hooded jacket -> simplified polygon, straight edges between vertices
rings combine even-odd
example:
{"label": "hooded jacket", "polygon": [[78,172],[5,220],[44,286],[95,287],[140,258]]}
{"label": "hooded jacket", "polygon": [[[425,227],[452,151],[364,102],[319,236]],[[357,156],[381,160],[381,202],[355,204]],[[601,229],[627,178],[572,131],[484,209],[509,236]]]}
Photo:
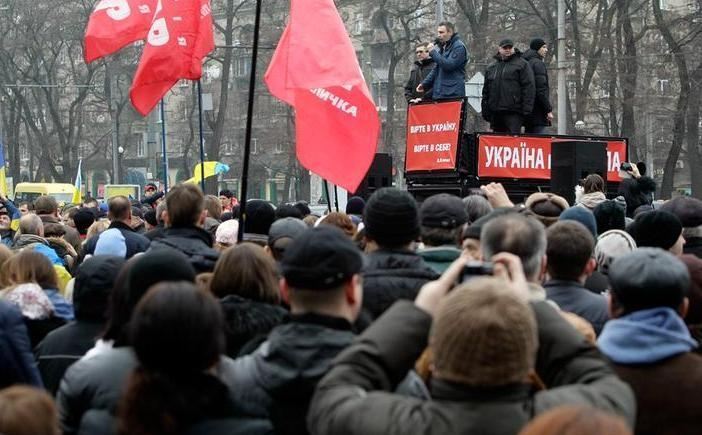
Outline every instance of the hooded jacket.
{"label": "hooded jacket", "polygon": [[235,360],[231,376],[226,383],[237,386],[234,391],[236,406],[244,415],[261,418],[270,418],[278,434],[302,434],[307,433],[305,418],[311,398],[317,383],[328,371],[333,359],[350,344],[354,336],[351,330],[351,324],[344,319],[313,314],[291,316],[291,321],[274,329],[267,340],[252,354]]}
{"label": "hooded jacket", "polygon": [[394,303],[400,299],[414,300],[421,286],[427,282],[438,278],[439,274],[423,261],[421,256],[413,252],[405,251],[378,250],[367,255],[365,265],[362,272],[363,278],[363,308],[369,312],[373,318],[377,318]]}
{"label": "hooded jacket", "polygon": [[166,229],[162,238],[154,240],[151,244],[151,248],[155,249],[165,247],[177,250],[185,254],[197,273],[212,272],[220,253],[212,248],[212,236],[207,232],[201,228],[193,226],[191,227],[171,227]]}
{"label": "hooded jacket", "polygon": [[405,86],[405,97],[408,102],[413,99],[420,98],[424,101],[431,101],[432,95],[432,87],[425,88],[424,92],[418,93],[416,89],[435,67],[435,62],[430,58],[415,61],[410,72],[410,76]]}
{"label": "hooded jacket", "polygon": [[227,340],[227,355],[233,358],[237,357],[242,347],[257,336],[266,335],[275,327],[281,324],[288,316],[287,311],[281,307],[267,303],[249,300],[236,295],[228,295],[221,299],[226,325],[225,332]]}
{"label": "hooded jacket", "polygon": [[368,435],[394,433],[446,435],[476,433],[487,435],[515,434],[533,417],[555,407],[567,404],[590,406],[618,414],[633,422],[635,411],[635,401],[630,388],[616,376],[594,347],[588,344],[547,302],[531,303],[537,321],[539,349],[535,369],[549,389],[533,393],[525,383],[483,389],[434,379],[431,385],[432,400],[421,400],[391,393],[427,346],[432,317],[407,300],[394,305],[386,314],[369,328],[340,356],[318,386],[308,414],[308,426],[312,434],[340,433]]}
{"label": "hooded jacket", "polygon": [[487,68],[483,87],[481,104],[483,118],[487,121],[492,122],[493,116],[500,112],[510,112],[527,116],[533,111],[535,96],[535,86],[533,72],[527,61],[523,59],[519,50],[515,49],[514,54],[503,60],[499,54],[494,57],[496,61]]}
{"label": "hooded jacket", "polygon": [[527,116],[526,121],[527,125],[538,126],[543,126],[550,125],[550,121],[545,116],[553,110],[549,96],[550,91],[548,75],[543,59],[537,50],[529,49],[522,56],[529,64],[533,72],[535,85],[535,97],[533,109],[530,115]]}
{"label": "hooded jacket", "polygon": [[450,39],[444,46],[438,46],[430,51],[430,57],[435,62],[436,66],[422,82],[425,89],[432,88],[432,99],[435,100],[465,97],[465,67],[468,61],[468,53],[465,45],[456,32]]}
{"label": "hooded jacket", "polygon": [[598,347],[610,360],[618,375],[632,387],[636,396],[638,408],[635,430],[636,435],[690,435],[699,433],[699,418],[702,413],[702,404],[696,398],[702,388],[702,357],[692,352],[698,345],[691,337],[684,322],[674,310],[661,307],[632,313],[607,323],[598,341]]}

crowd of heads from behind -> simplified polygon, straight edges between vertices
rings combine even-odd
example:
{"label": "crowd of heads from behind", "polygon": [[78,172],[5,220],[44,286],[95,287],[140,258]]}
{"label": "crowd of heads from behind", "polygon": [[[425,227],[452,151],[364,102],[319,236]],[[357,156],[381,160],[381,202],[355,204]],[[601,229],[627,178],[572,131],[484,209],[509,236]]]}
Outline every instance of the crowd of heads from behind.
{"label": "crowd of heads from behind", "polygon": [[[88,197],[81,205],[60,207],[52,197],[41,197],[21,208],[5,197],[1,199],[0,292],[0,387],[12,387],[0,392],[0,432],[10,434],[155,433],[471,433],[491,426],[489,433],[655,433],[664,420],[674,433],[695,433],[702,407],[693,401],[679,402],[702,387],[702,357],[697,355],[702,331],[702,200],[686,197],[654,202],[647,192],[650,181],[638,172],[612,196],[600,175],[588,175],[577,190],[574,205],[555,194],[538,192],[514,202],[501,185],[492,183],[469,191],[464,198],[445,193],[419,198],[397,188],[379,188],[369,198],[349,197],[345,209],[314,215],[305,202],[277,205],[252,198],[242,207],[230,190],[207,196],[195,185],[176,185],[165,195],[152,185],[142,202],[118,195],[103,203]],[[30,409],[37,417],[21,425]]]}

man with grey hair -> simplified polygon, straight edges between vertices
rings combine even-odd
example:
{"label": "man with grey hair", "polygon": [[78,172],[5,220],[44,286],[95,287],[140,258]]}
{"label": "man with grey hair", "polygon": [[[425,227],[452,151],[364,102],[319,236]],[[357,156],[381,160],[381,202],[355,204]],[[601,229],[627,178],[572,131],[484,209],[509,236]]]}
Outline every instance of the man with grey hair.
{"label": "man with grey hair", "polygon": [[484,225],[481,232],[481,250],[483,258],[488,262],[496,253],[507,252],[515,255],[520,258],[525,276],[529,284],[532,299],[544,300],[546,296],[545,290],[540,286],[546,270],[546,254],[547,240],[544,226],[538,220],[515,213],[510,213],[491,220]]}
{"label": "man with grey hair", "polygon": [[34,214],[30,214],[20,217],[18,233],[12,246],[12,250],[19,250],[36,243],[48,246],[50,245],[44,236],[44,224],[40,217]]}

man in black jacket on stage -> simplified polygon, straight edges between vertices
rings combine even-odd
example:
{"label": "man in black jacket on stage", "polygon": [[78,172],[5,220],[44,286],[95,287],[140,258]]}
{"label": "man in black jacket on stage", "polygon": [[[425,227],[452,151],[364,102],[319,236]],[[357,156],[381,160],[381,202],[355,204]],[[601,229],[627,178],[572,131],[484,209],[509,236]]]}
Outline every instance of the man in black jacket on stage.
{"label": "man in black jacket on stage", "polygon": [[535,97],[533,111],[525,118],[525,133],[543,134],[547,126],[550,126],[553,119],[552,106],[549,99],[550,92],[548,75],[544,61],[545,56],[548,52],[548,47],[544,40],[540,38],[535,38],[530,43],[530,49],[525,52],[522,58],[528,62],[533,72],[535,84]]}
{"label": "man in black jacket on stage", "polygon": [[431,86],[421,92],[416,91],[418,86],[428,76],[435,66],[435,62],[429,55],[429,43],[421,43],[416,46],[415,50],[417,59],[414,63],[411,70],[409,79],[405,86],[405,97],[409,105],[410,104],[418,103],[424,101],[431,101],[432,91]]}
{"label": "man in black jacket on stage", "polygon": [[525,119],[532,111],[534,105],[535,91],[534,76],[532,70],[527,61],[522,58],[520,51],[514,48],[514,42],[510,39],[503,39],[500,43],[495,62],[489,66],[486,71],[482,95],[482,114],[484,119],[490,123],[493,131],[520,134]]}

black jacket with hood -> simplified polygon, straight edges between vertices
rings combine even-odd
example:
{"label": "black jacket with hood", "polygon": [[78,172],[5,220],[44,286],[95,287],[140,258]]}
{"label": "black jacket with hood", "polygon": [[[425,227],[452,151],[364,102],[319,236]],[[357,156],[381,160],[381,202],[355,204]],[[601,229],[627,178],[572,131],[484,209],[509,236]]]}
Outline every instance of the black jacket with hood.
{"label": "black jacket with hood", "polygon": [[527,125],[536,126],[545,126],[550,125],[550,121],[546,117],[548,113],[551,113],[553,109],[549,97],[550,89],[548,76],[545,64],[542,58],[536,50],[529,49],[522,56],[529,64],[533,72],[535,85],[535,97],[533,109],[530,115],[527,116],[526,121]]}
{"label": "black jacket with hood", "polygon": [[212,248],[213,243],[211,235],[201,228],[193,226],[189,227],[170,227],[164,230],[164,237],[154,240],[151,244],[151,249],[164,248],[169,248],[177,250],[185,254],[197,273],[212,272],[220,254]]}
{"label": "black jacket with hood", "polygon": [[487,67],[482,94],[482,115],[485,120],[492,121],[494,115],[500,112],[510,112],[527,116],[533,111],[535,96],[535,85],[533,72],[529,64],[522,56],[520,51],[516,49],[514,54],[506,59],[502,59],[499,54],[495,56],[496,62]]}

